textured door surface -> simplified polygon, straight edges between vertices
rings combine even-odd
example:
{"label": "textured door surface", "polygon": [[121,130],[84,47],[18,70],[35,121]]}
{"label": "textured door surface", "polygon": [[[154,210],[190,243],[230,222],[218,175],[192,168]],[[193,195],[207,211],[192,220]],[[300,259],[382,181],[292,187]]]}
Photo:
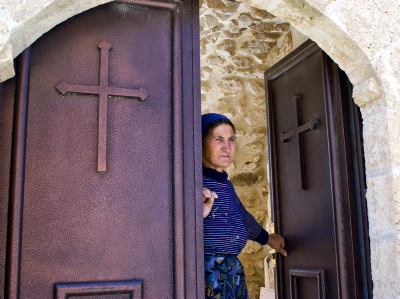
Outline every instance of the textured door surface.
{"label": "textured door surface", "polygon": [[364,237],[364,227],[360,224],[366,219],[363,213],[362,199],[356,191],[362,188],[359,183],[360,177],[355,180],[355,174],[358,170],[357,146],[360,148],[358,132],[353,131],[360,125],[354,123],[355,117],[350,110],[354,108],[349,95],[350,89],[343,74],[324,52],[311,42],[307,42],[265,73],[268,105],[271,191],[275,226],[277,231],[285,237],[288,257],[278,257],[276,273],[277,293],[279,298],[307,299],[314,298],[368,298],[367,274],[365,258],[365,247],[360,247],[360,239]]}
{"label": "textured door surface", "polygon": [[[196,210],[195,193],[198,167],[194,123],[199,122],[199,105],[196,98],[197,62],[193,49],[198,7],[196,1],[120,1],[99,6],[74,17],[59,25],[43,36],[21,56],[18,77],[4,84],[1,106],[6,117],[8,107],[5,103],[16,100],[13,154],[9,154],[6,147],[4,159],[12,160],[7,252],[2,247],[2,255],[7,260],[5,293],[7,298],[162,298],[195,298],[202,293],[202,276],[198,277],[202,253],[201,216]],[[4,129],[2,139],[10,143],[8,122],[2,121]],[[9,195],[2,191],[2,214],[6,209],[5,198]],[[11,93],[9,86],[17,86],[16,94]]]}

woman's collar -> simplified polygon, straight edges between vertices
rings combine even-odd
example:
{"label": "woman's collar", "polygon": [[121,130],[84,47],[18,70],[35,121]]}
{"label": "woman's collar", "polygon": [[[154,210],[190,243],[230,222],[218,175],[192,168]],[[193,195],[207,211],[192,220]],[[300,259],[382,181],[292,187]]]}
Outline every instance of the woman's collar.
{"label": "woman's collar", "polygon": [[217,170],[209,168],[203,166],[203,175],[204,175],[212,179],[219,181],[224,181],[228,178],[228,174],[224,171],[222,173],[217,171]]}

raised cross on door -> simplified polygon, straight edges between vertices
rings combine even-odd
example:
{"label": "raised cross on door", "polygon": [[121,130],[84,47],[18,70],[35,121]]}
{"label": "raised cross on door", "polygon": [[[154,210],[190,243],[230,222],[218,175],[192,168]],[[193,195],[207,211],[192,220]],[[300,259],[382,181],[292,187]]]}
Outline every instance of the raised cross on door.
{"label": "raised cross on door", "polygon": [[306,188],[304,161],[302,134],[315,129],[318,128],[318,121],[312,117],[306,124],[301,124],[302,120],[300,101],[301,101],[301,95],[297,94],[294,94],[291,100],[293,105],[294,117],[293,119],[294,123],[294,127],[291,131],[282,133],[280,138],[282,142],[288,142],[294,138],[298,148],[297,157],[298,167],[300,171],[299,182],[299,190],[305,190]]}
{"label": "raised cross on door", "polygon": [[69,84],[63,80],[57,84],[56,89],[63,95],[70,92],[89,94],[96,94],[100,97],[99,101],[98,140],[98,172],[106,172],[106,151],[107,129],[107,98],[112,95],[114,96],[131,97],[139,98],[142,102],[147,98],[148,93],[144,88],[134,89],[130,89],[114,87],[109,86],[108,78],[109,79],[108,73],[109,67],[109,52],[112,47],[109,43],[104,40],[97,46],[101,49],[100,78],[100,84],[97,86],[81,85]]}

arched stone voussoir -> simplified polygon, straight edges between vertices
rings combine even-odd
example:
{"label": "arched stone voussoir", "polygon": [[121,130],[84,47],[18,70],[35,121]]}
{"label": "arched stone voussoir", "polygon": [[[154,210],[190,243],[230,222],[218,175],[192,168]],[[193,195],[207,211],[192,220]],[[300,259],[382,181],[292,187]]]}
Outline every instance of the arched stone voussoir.
{"label": "arched stone voussoir", "polygon": [[[16,57],[24,50],[36,41],[42,35],[57,25],[74,16],[96,6],[113,1],[111,0],[57,0],[49,1],[40,0],[35,3],[35,9],[26,10],[26,6],[17,1],[10,7],[3,5],[2,9],[8,16],[0,21],[0,82],[3,82],[15,75],[13,60]],[[6,12],[13,11],[12,15]]]}
{"label": "arched stone voussoir", "polygon": [[347,75],[354,86],[353,93],[354,100],[359,106],[363,106],[381,96],[381,89],[379,81],[369,59],[360,47],[355,41],[332,20],[319,10],[304,0],[239,0],[243,3],[268,12],[288,22],[301,33],[307,36],[318,44],[339,66]]}

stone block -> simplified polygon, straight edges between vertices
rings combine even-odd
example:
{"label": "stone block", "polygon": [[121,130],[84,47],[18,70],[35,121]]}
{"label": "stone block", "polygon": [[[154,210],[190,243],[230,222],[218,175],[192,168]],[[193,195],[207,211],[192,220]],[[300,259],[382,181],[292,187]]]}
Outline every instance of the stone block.
{"label": "stone block", "polygon": [[391,166],[391,159],[389,143],[389,137],[387,134],[388,129],[387,116],[387,111],[383,106],[377,111],[373,111],[368,117],[363,120],[364,153],[365,152],[369,154],[365,156],[365,164],[367,172],[367,175],[374,175],[374,173],[385,173]]}
{"label": "stone block", "polygon": [[268,10],[262,10],[255,7],[254,6],[246,5],[246,6],[250,13],[252,17],[262,19],[264,20],[273,19],[275,18],[275,16],[267,11]]}
{"label": "stone block", "polygon": [[216,113],[222,114],[231,119],[235,117],[236,113],[235,109],[230,106],[222,105],[218,105],[216,109]]}
{"label": "stone block", "polygon": [[234,55],[236,50],[236,44],[234,40],[228,40],[225,40],[217,45],[215,49],[215,50],[218,54],[218,55],[224,59],[227,59]]}
{"label": "stone block", "polygon": [[258,194],[256,190],[252,189],[253,190],[245,190],[241,192],[239,196],[244,206],[249,208],[259,206],[261,202],[260,196]]}
{"label": "stone block", "polygon": [[244,249],[243,249],[241,253],[244,254],[254,254],[259,252],[262,251],[263,247],[263,246],[256,242],[249,240],[246,245]]}
{"label": "stone block", "polygon": [[263,282],[257,279],[252,279],[247,282],[248,289],[248,293],[249,299],[256,299],[260,298],[260,289],[263,285]]}
{"label": "stone block", "polygon": [[275,27],[276,22],[260,22],[252,28],[251,29],[252,33],[267,33],[273,31]]}
{"label": "stone block", "polygon": [[220,21],[225,21],[231,18],[231,14],[228,12],[218,11],[220,10],[216,10],[214,11]]}
{"label": "stone block", "polygon": [[254,59],[250,57],[237,56],[233,58],[232,57],[232,62],[236,68],[243,69],[249,68],[253,63],[254,61]]}
{"label": "stone block", "polygon": [[213,70],[209,67],[206,66],[201,68],[201,80],[204,81],[209,79],[210,75],[210,74],[212,71]]}
{"label": "stone block", "polygon": [[223,97],[218,99],[218,103],[228,104],[232,104],[232,99],[228,97]]}
{"label": "stone block", "polygon": [[265,93],[265,89],[264,82],[262,81],[259,82],[254,80],[248,80],[248,86],[249,90],[253,95],[257,95],[257,96],[266,94]]}
{"label": "stone block", "polygon": [[263,96],[258,96],[254,98],[252,98],[250,102],[256,106],[265,106],[265,96],[263,92],[262,95]]}
{"label": "stone block", "polygon": [[354,99],[358,106],[362,107],[363,106],[370,102],[375,100],[378,99],[381,93],[379,84],[378,83],[374,77],[371,77],[355,85],[353,89],[353,95]]}
{"label": "stone block", "polygon": [[265,137],[267,133],[265,127],[261,127],[257,128],[252,128],[249,135],[250,135],[251,138],[256,139],[263,137]]}
{"label": "stone block", "polygon": [[209,93],[212,87],[204,85],[202,85],[201,88],[201,94],[205,95]]}
{"label": "stone block", "polygon": [[246,162],[242,170],[246,172],[250,172],[256,169],[260,166],[260,163],[256,162],[248,162],[247,164]]}
{"label": "stone block", "polygon": [[208,8],[212,8],[217,9],[224,13],[231,13],[236,11],[239,7],[240,3],[232,1],[214,0],[205,0],[204,3]]}
{"label": "stone block", "polygon": [[400,33],[400,29],[397,22],[392,21],[397,18],[400,13],[400,7],[397,1],[393,0],[387,1],[368,1],[362,5],[356,1],[342,1],[336,9],[328,14],[328,17],[336,21],[347,34],[352,37],[371,61],[375,55],[383,49],[388,47],[393,41],[397,40]]}
{"label": "stone block", "polygon": [[241,13],[243,14],[240,14],[237,20],[238,22],[238,26],[241,28],[248,28],[253,25],[258,23],[260,21],[257,19],[253,18],[250,14],[246,13]]}
{"label": "stone block", "polygon": [[257,143],[251,143],[246,145],[246,148],[252,150],[252,151],[256,151],[258,152],[263,150],[264,148],[264,144],[260,142],[255,142]]}
{"label": "stone block", "polygon": [[221,38],[222,34],[222,32],[221,31],[213,30],[208,30],[208,33],[202,37],[206,42],[210,44],[214,44]]}
{"label": "stone block", "polygon": [[241,94],[242,92],[243,94],[243,87],[242,82],[238,79],[223,79],[221,82],[220,86],[219,86],[222,93],[226,96],[236,96]]}
{"label": "stone block", "polygon": [[[384,100],[390,109],[391,108],[400,109],[400,83],[398,79],[398,75],[400,71],[400,44],[395,45],[397,46],[392,46],[384,51],[380,56],[373,60],[373,65],[376,70],[376,73],[379,74],[380,80],[378,81],[374,76],[374,81],[368,81],[363,85],[366,85],[365,89],[370,88],[366,91],[371,92],[375,91],[378,98],[382,93],[382,98],[379,99],[379,101]],[[385,90],[384,95],[380,89]],[[358,101],[356,97],[357,103],[358,105]]]}
{"label": "stone block", "polygon": [[211,55],[207,57],[206,60],[207,65],[210,67],[222,66],[224,62],[224,59],[220,58],[222,57],[216,56]]}
{"label": "stone block", "polygon": [[275,32],[271,33],[265,32],[252,32],[253,36],[258,40],[264,41],[272,43],[276,42],[281,36],[281,33],[277,33]]}
{"label": "stone block", "polygon": [[200,23],[203,29],[203,30],[207,28],[213,28],[219,25],[218,19],[215,16],[211,15],[205,15],[201,17],[200,21],[201,21]]}
{"label": "stone block", "polygon": [[367,200],[368,217],[369,227],[369,233],[371,238],[381,238],[387,234],[394,233],[396,230],[398,218],[396,220],[396,212],[400,213],[400,206],[397,199],[397,205],[394,196],[394,191],[399,192],[399,190],[394,188],[395,185],[400,183],[400,178],[393,178],[388,172],[387,174],[374,177],[367,177],[367,192],[366,196]]}
{"label": "stone block", "polygon": [[264,269],[264,258],[260,258],[256,260],[255,263],[255,267],[260,270],[263,271]]}
{"label": "stone block", "polygon": [[400,293],[400,279],[399,275],[395,275],[398,273],[398,266],[400,263],[400,252],[399,235],[388,235],[384,238],[371,238],[370,242],[371,250],[371,266],[373,281],[373,298],[397,298]]}
{"label": "stone block", "polygon": [[14,68],[13,59],[12,49],[10,44],[6,43],[2,48],[0,54],[0,82],[2,82],[14,76],[15,74]]}
{"label": "stone block", "polygon": [[253,276],[255,273],[256,275],[255,263],[254,261],[248,258],[241,256],[240,259],[241,263],[242,262],[244,269],[244,270],[246,277]]}
{"label": "stone block", "polygon": [[231,178],[231,182],[236,186],[243,187],[250,187],[258,183],[262,178],[262,173],[258,172],[257,174],[255,173],[244,173],[238,174],[234,176]]}
{"label": "stone block", "polygon": [[244,115],[244,119],[247,124],[251,126],[256,125],[262,124],[266,124],[266,111],[263,109],[254,109]]}
{"label": "stone block", "polygon": [[232,33],[231,31],[227,30],[223,30],[222,32],[225,38],[230,39],[238,39],[242,33],[243,31],[244,30],[240,30],[240,31],[236,33]]}
{"label": "stone block", "polygon": [[264,41],[254,40],[253,40],[245,42],[240,49],[243,54],[260,54],[267,53],[275,44],[275,42]]}
{"label": "stone block", "polygon": [[400,111],[400,105],[398,109],[388,108],[387,114],[388,128],[388,132],[386,133],[388,136],[388,144],[391,156],[390,161],[391,166],[394,167],[400,168],[400,144],[399,146],[400,138],[400,117],[399,119]]}
{"label": "stone block", "polygon": [[268,217],[268,211],[260,209],[259,209],[255,212],[254,216],[258,223],[262,224],[265,223]]}
{"label": "stone block", "polygon": [[240,31],[239,27],[239,23],[237,19],[233,19],[229,21],[228,30],[233,33],[239,33]]}
{"label": "stone block", "polygon": [[242,158],[242,160],[244,164],[248,163],[252,163],[259,162],[260,160],[260,156],[258,155],[244,155]]}
{"label": "stone block", "polygon": [[290,27],[290,23],[286,22],[279,22],[281,23],[276,23],[273,29],[276,31],[285,32],[289,31]]}

